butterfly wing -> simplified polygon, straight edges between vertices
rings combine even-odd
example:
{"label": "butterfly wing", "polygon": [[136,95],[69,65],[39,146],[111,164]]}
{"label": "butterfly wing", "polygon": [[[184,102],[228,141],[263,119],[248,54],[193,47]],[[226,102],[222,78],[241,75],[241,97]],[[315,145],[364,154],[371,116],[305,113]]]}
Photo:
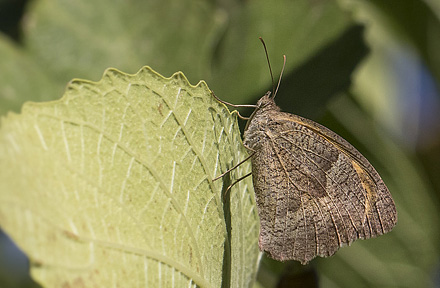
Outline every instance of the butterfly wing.
{"label": "butterfly wing", "polygon": [[374,168],[353,146],[330,130],[310,120],[289,113],[276,112],[265,119],[264,128],[258,128],[258,144],[255,148],[255,154],[252,158],[253,178],[261,224],[259,244],[261,249],[277,260],[297,260],[304,264],[317,256],[332,256],[343,244],[348,244],[359,238],[369,238],[386,233],[393,228],[397,220],[395,205],[387,188]]}

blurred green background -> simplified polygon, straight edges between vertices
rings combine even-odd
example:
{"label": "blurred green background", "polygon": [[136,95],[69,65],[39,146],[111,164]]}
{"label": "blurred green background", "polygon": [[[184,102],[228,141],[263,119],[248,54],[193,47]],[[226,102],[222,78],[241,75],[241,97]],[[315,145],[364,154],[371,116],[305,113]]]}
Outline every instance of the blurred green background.
{"label": "blurred green background", "polygon": [[[5,116],[9,111],[18,112],[25,101],[48,101],[60,98],[67,83],[73,78],[99,80],[105,68],[114,67],[128,73],[135,73],[146,64],[167,77],[177,71],[183,71],[193,85],[204,79],[220,98],[236,104],[253,104],[272,86],[263,49],[257,37],[263,37],[268,47],[275,79],[281,70],[283,53],[287,56],[287,63],[277,100],[282,109],[314,120],[332,129],[357,147],[372,163],[382,176],[396,202],[399,218],[396,228],[389,234],[373,240],[358,241],[349,248],[343,248],[332,258],[315,260],[305,268],[297,263],[279,263],[263,258],[256,285],[263,287],[404,287],[440,287],[440,227],[439,223],[440,161],[440,2],[436,0],[377,0],[369,1],[355,0],[233,1],[164,0],[160,1],[113,0],[78,1],[60,0],[0,0],[0,115]],[[27,276],[29,263],[9,241],[6,235],[0,234],[0,287],[30,287],[36,285]]]}

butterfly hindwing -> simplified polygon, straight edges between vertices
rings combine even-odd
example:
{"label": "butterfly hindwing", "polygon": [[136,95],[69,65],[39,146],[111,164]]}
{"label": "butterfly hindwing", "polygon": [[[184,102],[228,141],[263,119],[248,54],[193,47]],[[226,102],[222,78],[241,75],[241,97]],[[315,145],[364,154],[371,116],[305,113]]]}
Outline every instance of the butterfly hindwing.
{"label": "butterfly hindwing", "polygon": [[[253,178],[260,218],[260,249],[267,252],[275,260],[298,260],[304,264],[317,256],[329,256],[334,254],[341,245],[348,244],[359,238],[368,238],[388,232],[395,225],[397,218],[394,203],[388,190],[378,174],[368,161],[351,145],[341,137],[328,129],[314,122],[295,115],[280,112],[276,109],[263,109],[255,114],[245,135],[245,142],[255,153],[252,158]],[[248,139],[258,139],[253,142]]]}

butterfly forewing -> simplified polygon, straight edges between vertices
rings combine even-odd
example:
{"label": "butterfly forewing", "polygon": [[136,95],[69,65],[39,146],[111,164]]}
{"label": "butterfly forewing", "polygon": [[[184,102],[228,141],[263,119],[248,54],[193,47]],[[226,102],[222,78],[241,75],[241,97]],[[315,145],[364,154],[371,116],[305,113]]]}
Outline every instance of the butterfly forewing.
{"label": "butterfly forewing", "polygon": [[253,179],[260,219],[260,249],[267,252],[275,260],[297,260],[304,264],[317,256],[329,256],[334,254],[341,245],[350,243],[359,238],[369,238],[389,232],[398,220],[393,200],[387,188],[378,174],[368,161],[351,145],[341,137],[328,129],[314,122],[295,115],[281,112],[272,99],[267,94],[259,100],[257,110],[249,121],[244,137],[244,144],[255,153],[252,158]]}

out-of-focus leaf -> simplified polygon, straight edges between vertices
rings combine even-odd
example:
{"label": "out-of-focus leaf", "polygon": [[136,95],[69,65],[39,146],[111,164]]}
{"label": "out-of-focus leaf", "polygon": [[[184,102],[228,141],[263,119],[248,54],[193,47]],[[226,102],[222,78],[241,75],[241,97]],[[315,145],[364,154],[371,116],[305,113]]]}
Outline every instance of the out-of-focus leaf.
{"label": "out-of-focus leaf", "polygon": [[12,111],[19,112],[23,103],[28,100],[39,101],[43,101],[52,100],[58,97],[62,92],[62,86],[58,87],[55,84],[40,68],[26,52],[26,51],[11,42],[0,34],[0,115],[4,115],[8,111]]}
{"label": "out-of-focus leaf", "polygon": [[424,61],[438,81],[440,81],[440,57],[438,52],[440,49],[440,6],[429,1],[412,0],[402,1],[395,0],[387,1],[374,0],[372,1],[365,1],[372,3],[378,11],[382,13],[387,22],[388,29],[393,30],[394,34],[408,41],[416,47]]}
{"label": "out-of-focus leaf", "polygon": [[135,71],[145,63],[166,75],[178,70],[184,71],[192,79],[200,79],[206,74],[213,38],[217,37],[217,31],[222,24],[222,15],[209,1],[114,1],[110,4],[106,0],[88,1],[59,1],[41,0],[33,3],[29,10],[24,27],[26,47],[62,84],[75,77],[95,79],[108,67],[114,67],[126,71]]}
{"label": "out-of-focus leaf", "polygon": [[109,5],[107,1],[58,1],[54,3],[47,0],[42,0],[34,3],[29,10],[25,27],[25,44],[34,56],[63,83],[74,77],[96,78],[106,67],[115,67],[128,71],[132,71],[145,63],[164,73],[182,70],[191,79],[206,79],[218,95],[224,95],[225,100],[244,101],[265,89],[271,83],[263,50],[258,40],[259,35],[266,39],[271,57],[274,67],[274,74],[280,71],[283,53],[288,56],[287,72],[305,61],[325,45],[340,35],[350,24],[350,17],[333,1],[284,0],[272,3],[262,0],[247,2],[234,1],[214,4],[206,1],[116,1]]}
{"label": "out-of-focus leaf", "polygon": [[315,55],[310,59],[283,77],[280,89],[277,98],[277,104],[285,110],[309,118],[316,118],[322,115],[325,109],[327,101],[340,92],[345,91],[351,86],[351,75],[353,71],[368,52],[368,48],[364,42],[363,38],[364,34],[364,27],[360,25],[355,25],[350,27],[339,37],[324,47]]}
{"label": "out-of-focus leaf", "polygon": [[230,24],[219,44],[219,49],[212,73],[213,77],[209,81],[211,88],[219,95],[224,95],[225,100],[235,103],[241,100],[245,103],[251,103],[252,98],[256,95],[262,96],[271,85],[270,77],[263,49],[258,41],[258,37],[262,37],[267,44],[273,72],[275,78],[279,75],[283,62],[282,55],[286,55],[287,61],[285,75],[317,54],[326,45],[339,37],[352,23],[349,15],[340,8],[336,2],[332,1],[285,0],[281,1],[272,1],[256,0],[258,1],[240,2],[239,9],[231,10],[230,17]]}

